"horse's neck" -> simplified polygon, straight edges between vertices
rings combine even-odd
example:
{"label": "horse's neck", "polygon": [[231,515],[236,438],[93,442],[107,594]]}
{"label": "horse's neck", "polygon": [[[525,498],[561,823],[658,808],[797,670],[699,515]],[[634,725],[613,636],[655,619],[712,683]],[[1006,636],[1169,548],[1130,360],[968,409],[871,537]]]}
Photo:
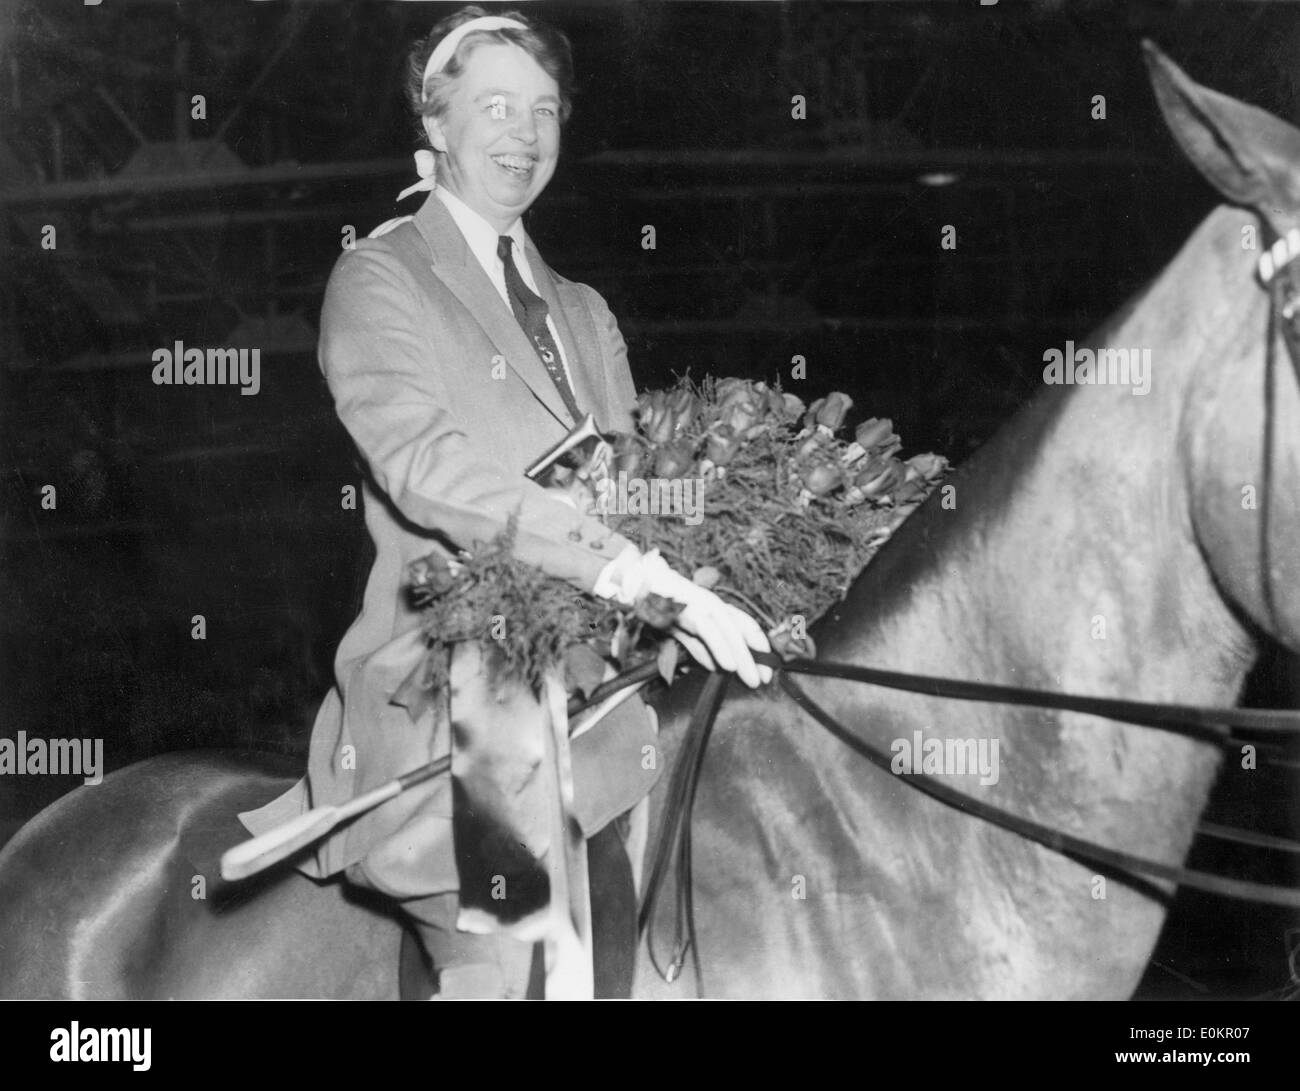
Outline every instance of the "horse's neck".
{"label": "horse's neck", "polygon": [[[1254,654],[1253,643],[1220,595],[1195,540],[1188,507],[1192,483],[1186,417],[1211,368],[1238,366],[1248,329],[1256,352],[1264,344],[1264,299],[1250,281],[1249,258],[1241,253],[1239,225],[1251,222],[1243,213],[1220,209],[1203,224],[1166,271],[1103,336],[1082,344],[1150,351],[1151,392],[1138,396],[1125,386],[1050,387],[954,478],[949,508],[933,497],[867,569],[833,616],[817,632],[820,651],[828,659],[1068,692],[1187,703],[1233,704]],[[1179,856],[1213,779],[1214,754],[1162,733],[1103,727],[1084,718],[1008,710],[999,706],[945,705],[872,695],[903,715],[904,726],[880,716],[878,732],[920,727],[945,735],[991,735],[1018,754],[1017,767],[1033,764],[1060,772],[1046,791],[1038,777],[1019,777],[1005,788],[1028,807],[1058,816],[1095,788],[1096,798],[1136,805],[1160,786],[1163,834],[1152,842]],[[824,695],[847,714],[863,699],[831,685]],[[1078,824],[1097,831],[1098,814],[1074,810]]]}
{"label": "horse's neck", "polygon": [[1051,386],[954,478],[949,508],[937,496],[907,524],[864,574],[818,636],[827,658],[886,658],[934,674],[938,659],[986,668],[988,680],[1159,700],[1231,701],[1237,694],[1253,648],[1217,589],[1193,535],[1190,513],[1189,405],[1208,374],[1237,366],[1244,339],[1258,352],[1264,342],[1265,298],[1251,282],[1248,261],[1236,260],[1224,240],[1240,240],[1236,225],[1254,222],[1244,214],[1224,208],[1206,220],[1168,268],[1103,336],[1076,345],[1150,351],[1150,393],[1119,385]]}

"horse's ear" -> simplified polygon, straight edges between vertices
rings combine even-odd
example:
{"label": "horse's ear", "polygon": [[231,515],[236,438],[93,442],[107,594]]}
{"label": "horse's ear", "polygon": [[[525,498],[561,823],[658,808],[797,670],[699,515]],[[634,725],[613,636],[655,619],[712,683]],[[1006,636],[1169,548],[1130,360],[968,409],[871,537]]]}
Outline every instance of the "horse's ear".
{"label": "horse's ear", "polygon": [[1300,211],[1300,131],[1263,110],[1196,84],[1150,41],[1142,41],[1148,71],[1160,109],[1177,142],[1194,165],[1229,201],[1252,208],[1285,229]]}

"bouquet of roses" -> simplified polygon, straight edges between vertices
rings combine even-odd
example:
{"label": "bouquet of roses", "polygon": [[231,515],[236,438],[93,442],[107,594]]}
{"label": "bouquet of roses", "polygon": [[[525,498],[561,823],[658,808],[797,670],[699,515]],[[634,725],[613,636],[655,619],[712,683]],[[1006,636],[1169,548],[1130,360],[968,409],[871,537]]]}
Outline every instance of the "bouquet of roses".
{"label": "bouquet of roses", "polygon": [[[856,575],[899,524],[925,499],[948,471],[946,459],[930,453],[900,459],[902,443],[888,418],[869,418],[856,427],[851,441],[839,436],[853,400],[835,391],[805,407],[802,399],[761,382],[707,377],[699,385],[684,377],[671,388],[645,392],[639,397],[635,432],[601,437],[587,421],[554,458],[538,460],[549,469],[543,478],[643,549],[657,548],[670,565],[750,612],[766,626],[778,651],[800,646],[803,629],[843,596]],[[535,683],[576,644],[585,644],[598,662],[618,662],[666,652],[663,634],[674,619],[671,604],[647,602],[632,611],[592,597],[574,596],[571,589],[516,561],[508,535],[454,562],[431,556],[412,565],[412,589],[432,651],[425,685],[435,689],[445,681],[432,653],[462,639],[493,639],[501,650],[508,674]],[[694,521],[655,511],[610,510],[608,491],[612,482],[668,485],[690,480],[703,494],[703,517]],[[600,458],[599,473],[582,460]],[[509,618],[496,634],[492,622]]]}

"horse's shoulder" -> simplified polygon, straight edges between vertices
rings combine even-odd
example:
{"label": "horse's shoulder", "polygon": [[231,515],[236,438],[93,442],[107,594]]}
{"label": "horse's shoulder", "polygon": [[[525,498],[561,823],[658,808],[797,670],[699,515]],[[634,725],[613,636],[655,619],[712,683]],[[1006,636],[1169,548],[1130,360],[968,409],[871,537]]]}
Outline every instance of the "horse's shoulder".
{"label": "horse's shoulder", "polygon": [[275,754],[234,750],[168,753],[128,765],[105,776],[101,783],[84,785],[61,797],[30,820],[5,847],[0,859],[41,851],[41,845],[66,843],[69,838],[82,845],[115,846],[114,852],[129,851],[128,842],[147,852],[145,846],[163,841],[175,844],[179,835],[198,830],[216,834],[224,841],[241,836],[236,813],[257,807],[289,788],[302,771],[302,760]]}
{"label": "horse's shoulder", "polygon": [[234,782],[260,785],[283,782],[285,787],[302,774],[304,762],[301,758],[267,752],[244,750],[196,750],[165,753],[119,769],[104,779],[106,784],[112,781],[124,787],[153,783],[181,786],[224,787]]}

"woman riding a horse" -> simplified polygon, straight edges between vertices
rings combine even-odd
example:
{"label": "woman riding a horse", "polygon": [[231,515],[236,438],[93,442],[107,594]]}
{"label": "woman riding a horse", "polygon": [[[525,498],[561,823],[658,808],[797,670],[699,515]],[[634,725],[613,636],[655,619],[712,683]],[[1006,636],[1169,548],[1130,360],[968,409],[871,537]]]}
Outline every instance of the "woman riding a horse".
{"label": "woman riding a horse", "polygon": [[[411,52],[409,97],[427,147],[416,156],[422,179],[405,192],[426,194],[418,212],[384,224],[339,258],[329,282],[321,316],[320,361],[341,418],[365,463],[365,519],[377,552],[360,615],[343,639],[336,657],[336,683],[319,711],[311,739],[308,776],[293,790],[245,819],[259,833],[306,808],[344,801],[449,752],[454,715],[445,703],[413,711],[398,692],[426,653],[417,613],[407,596],[407,565],[433,552],[469,548],[497,537],[514,517],[516,555],[576,589],[631,603],[649,591],[681,602],[684,641],[703,664],[737,672],[751,687],[770,675],[749,654],[769,647],[759,624],[525,477],[525,468],[591,413],[602,430],[631,431],[635,394],[618,325],[599,293],[555,274],[543,261],[521,221],[553,176],[570,105],[571,51],[564,34],[517,13],[493,16],[470,6],[439,22]],[[439,977],[441,996],[519,996],[527,988],[533,947],[502,934],[474,935],[459,930],[462,869],[457,866],[451,777],[444,775],[400,796],[323,842],[302,870],[318,879],[343,871],[349,880],[394,897],[415,923]],[[643,800],[658,771],[643,769],[642,747],[655,740],[652,714],[635,702],[574,743],[576,811],[590,848],[595,884],[615,888],[614,903],[631,906],[632,868],[612,820]],[[473,710],[480,681],[452,669],[455,714]],[[630,985],[630,965],[613,987],[618,992]],[[627,958],[636,945],[624,915]],[[617,827],[630,837],[644,824],[624,822]]]}

